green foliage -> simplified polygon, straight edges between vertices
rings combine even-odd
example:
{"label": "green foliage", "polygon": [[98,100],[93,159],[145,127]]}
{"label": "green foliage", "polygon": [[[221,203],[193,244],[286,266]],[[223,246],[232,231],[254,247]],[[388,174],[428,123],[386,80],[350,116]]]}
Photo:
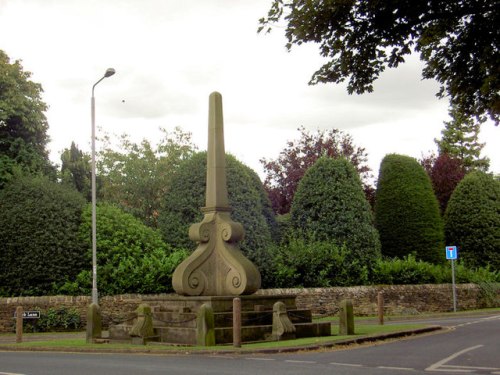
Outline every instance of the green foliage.
{"label": "green foliage", "polygon": [[108,135],[104,138],[105,144],[104,150],[100,152],[97,166],[100,179],[99,193],[105,201],[115,204],[140,219],[148,226],[156,228],[161,201],[166,193],[170,178],[183,160],[190,157],[196,148],[191,141],[191,134],[182,132],[178,127],[171,134],[162,128],[163,136],[154,147],[146,138],[139,144],[132,142],[127,135],[122,135],[119,141],[118,150],[111,146],[111,140]]}
{"label": "green foliage", "polygon": [[0,295],[6,296],[21,295],[39,295],[50,294],[53,290],[53,286],[68,278],[72,278],[81,270],[84,260],[82,244],[78,239],[78,229],[81,222],[81,215],[85,202],[83,198],[78,192],[49,181],[43,177],[19,176],[0,191],[0,241],[2,248],[0,255]]}
{"label": "green foliage", "polygon": [[41,311],[40,319],[36,319],[29,320],[24,324],[23,329],[26,332],[59,332],[80,330],[83,326],[80,315],[77,309],[64,307],[49,308],[45,310],[37,307],[32,310]]}
{"label": "green foliage", "polygon": [[[118,208],[108,204],[102,204],[97,206],[97,282],[100,295],[109,295],[129,293],[159,293],[172,291],[171,276],[176,266],[187,256],[187,252],[183,250],[175,251],[163,242],[159,233],[143,224],[137,219]],[[88,205],[83,214],[83,221],[79,229],[79,235],[86,248],[87,269],[80,272],[75,280],[69,280],[58,292],[76,295],[90,293],[91,285],[92,246],[91,241],[91,206]]]}
{"label": "green foliage", "polygon": [[304,128],[299,127],[300,136],[297,140],[288,141],[285,148],[281,151],[278,158],[274,160],[261,159],[266,175],[264,184],[270,198],[274,212],[278,214],[285,214],[289,213],[295,193],[300,182],[306,171],[321,157],[325,156],[333,158],[346,158],[352,163],[364,182],[365,191],[368,195],[372,189],[366,181],[371,176],[370,169],[367,165],[367,157],[365,149],[354,146],[352,137],[337,129],[331,129],[327,131],[316,130],[313,134]]}
{"label": "green foliage", "polygon": [[368,273],[367,268],[361,260],[353,258],[345,245],[339,246],[332,242],[318,241],[313,238],[291,238],[287,242],[272,248],[275,259],[275,287],[319,287],[363,285],[368,281]]}
{"label": "green foliage", "polygon": [[[399,285],[433,284],[452,283],[451,265],[447,264],[433,264],[416,259],[414,255],[409,255],[401,259],[379,259],[376,264],[374,269],[373,276],[369,283],[376,284]],[[488,284],[500,282],[500,271],[487,268],[482,268],[472,269],[465,267],[461,262],[455,265],[455,277],[457,283],[465,283]]]}
{"label": "green foliage", "polygon": [[481,172],[470,172],[457,186],[449,201],[445,216],[445,232],[447,245],[453,245],[458,246],[460,259],[470,267],[475,267],[489,265],[494,269],[500,269],[500,182],[495,180],[492,176]]}
{"label": "green foliage", "polygon": [[448,122],[444,122],[445,128],[441,133],[443,138],[440,140],[435,139],[440,154],[446,154],[453,158],[460,160],[463,166],[468,171],[474,170],[487,171],[489,167],[489,159],[480,157],[481,151],[485,144],[478,141],[480,128],[480,124],[465,116],[453,107],[449,112],[449,114],[452,120]]}
{"label": "green foliage", "polygon": [[[272,260],[268,249],[272,241],[272,228],[276,227],[274,216],[271,211],[269,202],[258,177],[254,171],[244,165],[231,155],[227,155],[226,160],[228,193],[230,206],[232,207],[232,219],[242,224],[245,231],[245,238],[240,244],[241,250],[258,268],[261,273],[264,287],[269,286],[272,276]],[[194,249],[196,244],[187,237],[190,225],[199,222],[204,218],[200,208],[205,206],[206,170],[206,152],[201,152],[194,155],[182,163],[172,178],[163,202],[163,206],[158,220],[160,229],[165,241],[173,246]]]}
{"label": "green foliage", "polygon": [[421,165],[413,158],[401,155],[392,154],[386,156],[382,161],[379,174],[376,196],[375,209],[375,223],[380,235],[383,256],[402,258],[410,254],[415,254],[417,259],[435,263],[443,262],[444,236],[443,225],[440,215],[438,203],[433,191],[430,179]]}
{"label": "green foliage", "polygon": [[324,157],[319,159],[306,173],[302,179],[296,192],[291,211],[291,220],[293,228],[300,233],[308,234],[313,233],[316,239],[322,241],[330,241],[341,247],[345,245],[348,251],[348,259],[365,265],[370,269],[372,264],[380,255],[380,244],[377,232],[373,224],[373,219],[370,206],[365,197],[360,179],[357,172],[351,163],[345,159],[335,159]]}
{"label": "green foliage", "polygon": [[30,81],[31,73],[24,71],[20,60],[10,64],[10,58],[0,49],[0,184],[0,188],[7,182],[12,174],[15,165],[20,166],[22,170],[29,172],[38,172],[55,177],[55,170],[49,161],[46,146],[49,140],[47,133],[48,124],[44,113],[47,109],[47,105],[41,100],[42,89],[41,85]]}
{"label": "green foliage", "polygon": [[476,117],[480,121],[487,115],[498,124],[500,112],[499,100],[500,84],[498,53],[498,30],[496,25],[500,24],[500,14],[497,10],[498,4],[489,0],[440,2],[436,1],[353,1],[337,0],[321,1],[299,0],[273,0],[266,18],[261,18],[259,31],[270,31],[272,27],[285,21],[285,35],[288,41],[287,48],[306,43],[318,44],[320,55],[325,58],[325,63],[312,77],[310,84],[325,83],[341,83],[347,80],[347,91],[351,93],[373,92],[373,83],[386,68],[394,68],[405,62],[405,57],[413,52],[420,53],[420,59],[424,62],[423,79],[434,79],[441,84],[438,97],[448,97],[452,105],[468,117]]}
{"label": "green foliage", "polygon": [[84,153],[72,142],[70,148],[71,149],[65,149],[61,155],[61,159],[62,163],[61,168],[61,183],[64,185],[70,186],[81,193],[88,201],[91,201],[91,156]]}

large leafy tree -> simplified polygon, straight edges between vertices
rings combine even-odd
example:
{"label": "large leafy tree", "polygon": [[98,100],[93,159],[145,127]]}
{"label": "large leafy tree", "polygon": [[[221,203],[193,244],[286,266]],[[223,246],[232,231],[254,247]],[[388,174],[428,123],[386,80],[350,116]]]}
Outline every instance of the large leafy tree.
{"label": "large leafy tree", "polygon": [[346,157],[355,167],[357,171],[365,182],[365,192],[370,191],[370,187],[366,181],[370,175],[370,170],[366,163],[367,157],[364,148],[356,147],[353,143],[352,137],[337,129],[319,130],[313,133],[300,126],[300,137],[296,140],[288,141],[285,148],[281,151],[279,157],[273,160],[261,159],[266,175],[264,184],[272,204],[273,210],[278,214],[285,214],[289,212],[298,185],[305,172],[322,156],[333,158]]}
{"label": "large leafy tree", "polygon": [[447,154],[453,158],[459,159],[467,171],[476,170],[487,171],[489,167],[489,158],[481,157],[480,155],[485,143],[480,143],[478,140],[480,129],[480,125],[476,122],[460,113],[456,108],[452,108],[449,112],[452,121],[444,122],[445,127],[441,133],[443,138],[435,140],[440,154]]}
{"label": "large leafy tree", "polygon": [[425,169],[431,180],[435,195],[439,203],[441,214],[444,214],[451,195],[458,184],[466,174],[466,170],[461,160],[453,157],[446,153],[437,155],[433,154],[424,157],[420,162]]}
{"label": "large leafy tree", "polygon": [[380,235],[380,239],[382,247],[382,254],[392,258],[395,257],[402,258],[414,253],[417,259],[433,263],[438,263],[443,260],[441,254],[444,247],[444,232],[437,199],[434,194],[430,180],[423,167],[414,159],[403,155],[391,154],[384,157],[381,163],[376,193],[375,208],[375,223]]}
{"label": "large leafy tree", "polygon": [[89,201],[91,200],[91,157],[82,151],[72,142],[69,149],[65,149],[61,155],[61,159],[62,163],[61,168],[61,182],[76,189]]}
{"label": "large leafy tree", "polygon": [[65,280],[74,278],[84,265],[84,253],[82,243],[78,238],[78,231],[85,202],[82,196],[75,190],[50,181],[44,176],[20,176],[9,182],[0,192],[0,244],[0,295],[41,295],[53,293],[55,288]]}
{"label": "large leafy tree", "polygon": [[347,249],[346,264],[352,264],[352,272],[356,272],[358,276],[363,273],[363,267],[371,269],[375,261],[380,255],[380,243],[378,234],[374,226],[371,208],[364,195],[361,182],[357,172],[353,165],[346,158],[334,159],[326,157],[322,157],[307,171],[300,183],[294,198],[291,210],[291,222],[296,234],[310,236],[319,241],[329,241]]}
{"label": "large leafy tree", "polygon": [[[276,225],[269,201],[259,178],[255,172],[230,155],[226,155],[227,181],[229,203],[232,209],[231,215],[233,220],[242,224],[245,231],[245,238],[240,244],[241,250],[261,271],[263,286],[271,286],[272,274],[272,259],[269,253],[269,247],[272,242],[273,229]],[[206,175],[206,152],[199,152],[182,163],[171,180],[168,190],[163,199],[163,203],[159,218],[159,228],[165,241],[174,247],[180,247],[194,249],[197,245],[188,238],[189,225],[199,222],[203,219],[203,212],[199,209],[205,205]]]}
{"label": "large leafy tree", "polygon": [[47,109],[47,105],[42,101],[41,96],[43,90],[41,85],[30,80],[31,72],[24,71],[21,61],[10,62],[9,56],[0,49],[0,188],[7,181],[17,167],[25,171],[34,172],[41,172],[55,178],[55,170],[49,161],[46,146],[49,140],[47,133],[48,123],[44,113]]}
{"label": "large leafy tree", "polygon": [[475,171],[468,174],[458,185],[451,197],[445,215],[445,231],[447,245],[455,245],[459,247],[459,256],[467,266],[474,267],[490,265],[494,271],[500,269],[500,182],[484,172]]}
{"label": "large leafy tree", "polygon": [[262,18],[260,30],[269,30],[282,19],[286,22],[285,30],[288,50],[294,45],[313,42],[319,44],[320,55],[327,59],[326,63],[315,72],[309,84],[333,82],[338,83],[348,80],[347,89],[349,93],[373,92],[373,83],[386,68],[396,67],[405,61],[405,57],[413,52],[420,53],[420,59],[425,63],[423,78],[437,80],[441,85],[437,97],[447,96],[458,111],[468,117],[484,118],[487,114],[498,125],[500,110],[500,73],[498,69],[500,62],[498,31],[500,16],[497,2],[489,0],[430,0],[422,1],[384,0],[341,0],[321,1],[299,0],[274,0],[266,18]]}
{"label": "large leafy tree", "polygon": [[161,201],[166,192],[169,180],[182,161],[190,157],[196,149],[191,140],[191,134],[176,128],[173,132],[169,132],[164,129],[159,129],[163,132],[163,136],[158,142],[156,146],[144,138],[139,144],[132,141],[126,134],[121,136],[118,147],[114,147],[109,136],[105,137],[105,148],[99,153],[98,170],[100,182],[99,194],[104,200],[118,205],[126,211],[141,219],[145,224],[154,228],[157,227],[157,221]]}

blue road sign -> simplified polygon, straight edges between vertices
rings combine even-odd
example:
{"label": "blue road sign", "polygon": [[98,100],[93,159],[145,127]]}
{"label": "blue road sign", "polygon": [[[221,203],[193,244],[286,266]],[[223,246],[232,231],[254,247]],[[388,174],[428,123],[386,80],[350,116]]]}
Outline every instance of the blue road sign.
{"label": "blue road sign", "polygon": [[457,258],[457,247],[455,246],[447,246],[446,249],[446,259],[451,260],[456,260]]}

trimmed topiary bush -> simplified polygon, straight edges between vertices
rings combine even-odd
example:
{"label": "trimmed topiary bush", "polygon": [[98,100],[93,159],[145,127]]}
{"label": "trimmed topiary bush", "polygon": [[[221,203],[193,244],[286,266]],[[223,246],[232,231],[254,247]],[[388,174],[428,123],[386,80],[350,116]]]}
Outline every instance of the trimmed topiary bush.
{"label": "trimmed topiary bush", "polygon": [[[118,207],[105,203],[97,206],[97,278],[99,295],[111,295],[129,293],[159,293],[172,291],[171,276],[176,266],[187,256],[187,252],[183,250],[174,251],[171,247],[164,243],[159,233],[146,225],[132,215],[124,212]],[[86,266],[79,274],[75,280],[70,280],[60,289],[61,293],[77,295],[90,294],[92,276],[91,205],[88,205],[83,214],[83,221],[79,229],[79,238],[85,246]]]}
{"label": "trimmed topiary bush", "polygon": [[[240,244],[241,250],[258,268],[261,273],[263,286],[270,286],[272,278],[272,259],[269,253],[269,247],[272,243],[272,234],[277,226],[264,188],[255,172],[230,155],[226,155],[227,178],[229,202],[232,209],[231,215],[233,220],[242,224],[245,230],[245,238]],[[194,249],[197,245],[187,237],[190,225],[199,222],[204,218],[200,208],[205,205],[206,171],[206,152],[200,152],[182,163],[172,178],[163,202],[162,208],[158,220],[159,229],[165,241],[175,247]]]}
{"label": "trimmed topiary bush", "polygon": [[445,216],[445,232],[447,245],[456,245],[459,250],[459,259],[469,267],[490,266],[494,269],[500,269],[500,182],[495,180],[492,176],[482,172],[471,172],[458,184],[449,201]]}
{"label": "trimmed topiary bush", "polygon": [[81,221],[81,214],[86,201],[77,191],[52,182],[43,177],[23,176],[11,181],[0,193],[0,295],[6,296],[21,295],[49,295],[62,281],[76,276],[84,264],[84,248],[78,238],[78,231]]}
{"label": "trimmed topiary bush", "polygon": [[369,270],[374,262],[380,255],[380,244],[377,232],[373,224],[373,219],[370,206],[365,197],[361,181],[356,170],[350,162],[345,159],[336,159],[324,157],[319,159],[305,174],[298,186],[291,208],[291,224],[297,235],[313,236],[315,240],[332,242],[341,247],[345,246],[348,252],[346,256],[348,261],[356,262],[361,266],[366,266]]}
{"label": "trimmed topiary bush", "polygon": [[380,235],[380,239],[382,247],[382,254],[391,258],[395,257],[402,258],[410,254],[414,254],[417,260],[422,260],[433,263],[439,263],[444,261],[444,231],[438,203],[433,191],[430,179],[421,165],[413,158],[402,155],[392,154],[386,156],[382,161],[379,173],[376,195],[375,208],[375,223]]}

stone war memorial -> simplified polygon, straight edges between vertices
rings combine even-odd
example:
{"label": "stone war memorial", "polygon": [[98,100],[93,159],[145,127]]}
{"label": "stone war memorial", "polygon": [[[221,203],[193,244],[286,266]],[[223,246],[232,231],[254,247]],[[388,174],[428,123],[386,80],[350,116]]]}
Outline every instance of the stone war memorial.
{"label": "stone war memorial", "polygon": [[[165,343],[208,346],[233,343],[233,322],[238,318],[238,333],[242,342],[250,342],[330,335],[330,323],[312,323],[311,310],[297,310],[294,295],[266,296],[255,294],[261,286],[260,270],[239,250],[239,242],[245,237],[242,224],[232,221],[227,189],[226,177],[222,97],[217,91],[209,96],[208,144],[205,207],[201,208],[205,218],[200,222],[192,224],[189,230],[189,238],[198,244],[194,252],[177,267],[173,275],[172,282],[176,294],[159,297],[145,298],[136,311],[130,311],[130,319],[109,328],[109,341],[143,343],[157,341]],[[234,310],[239,317],[233,317],[233,304],[236,297],[239,308]]]}

